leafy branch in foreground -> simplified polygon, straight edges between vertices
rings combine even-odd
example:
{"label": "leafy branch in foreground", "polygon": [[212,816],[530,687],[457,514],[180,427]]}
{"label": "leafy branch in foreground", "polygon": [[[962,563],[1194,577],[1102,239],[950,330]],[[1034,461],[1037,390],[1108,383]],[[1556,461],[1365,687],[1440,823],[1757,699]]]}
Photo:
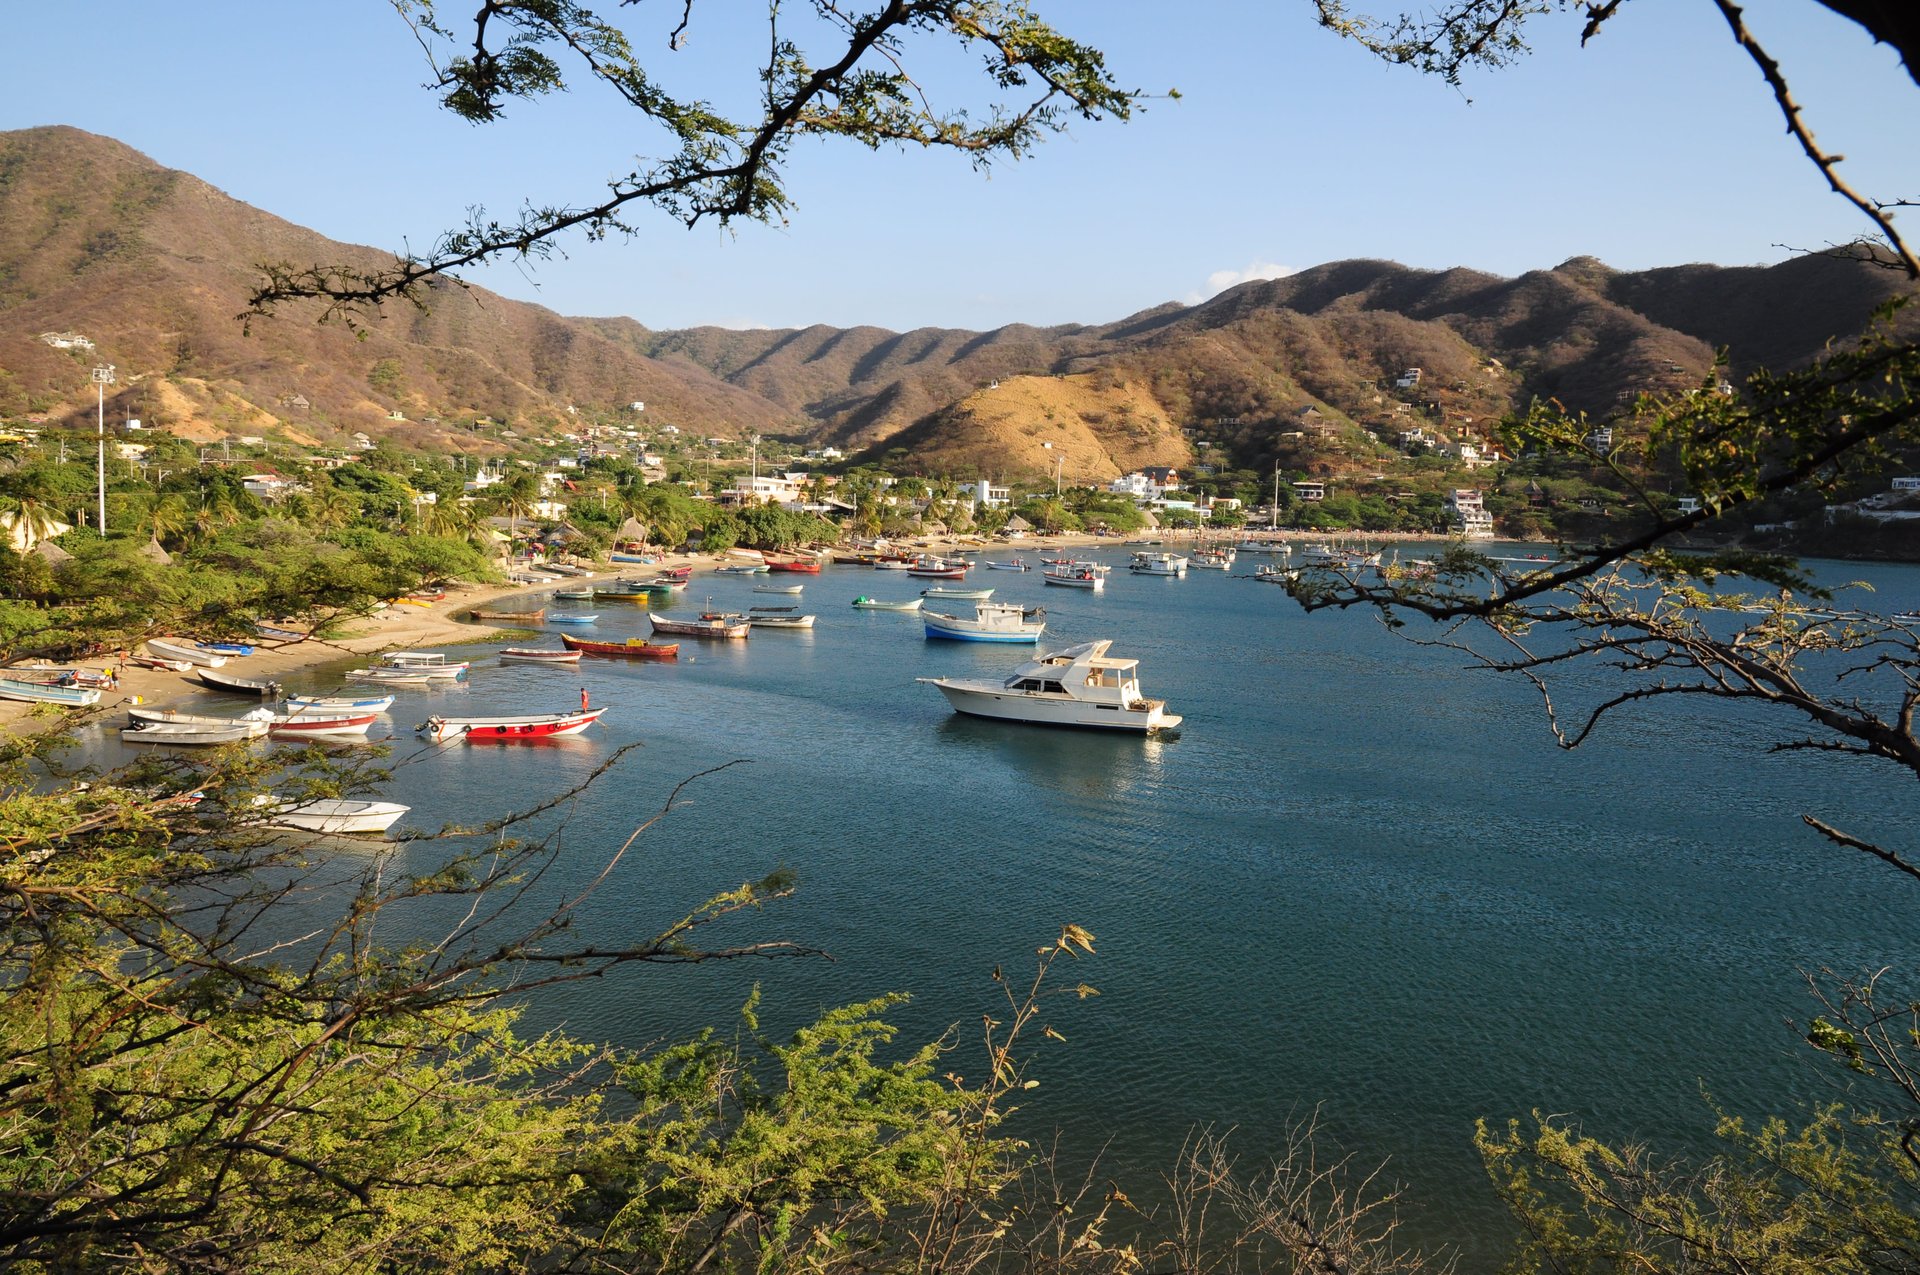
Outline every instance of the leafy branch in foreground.
{"label": "leafy branch in foreground", "polygon": [[[427,53],[443,105],[474,124],[497,121],[510,103],[566,89],[570,72],[611,92],[670,153],[609,183],[605,196],[579,205],[527,205],[516,218],[500,220],[478,209],[424,254],[402,256],[389,268],[267,263],[247,314],[266,315],[287,300],[320,299],[329,314],[353,314],[397,297],[423,304],[423,287],[458,269],[503,257],[541,258],[572,230],[593,238],[632,233],[631,208],[650,205],[691,226],[703,220],[778,222],[790,208],[782,171],[796,140],[839,137],[871,148],[891,144],[957,151],[980,165],[1021,156],[1074,119],[1129,118],[1142,94],[1116,86],[1099,51],[1059,33],[1019,0],[888,0],[865,7],[816,0],[792,13],[778,4],[769,8],[766,56],[756,71],[758,116],[733,119],[709,101],[672,95],[641,61],[627,32],[570,0],[489,0],[472,20],[471,37],[462,37],[431,0],[391,0]],[[913,67],[950,51],[978,55],[984,100],[955,106],[937,105]],[[674,28],[660,32],[669,51],[682,47],[696,7],[688,0]]]}

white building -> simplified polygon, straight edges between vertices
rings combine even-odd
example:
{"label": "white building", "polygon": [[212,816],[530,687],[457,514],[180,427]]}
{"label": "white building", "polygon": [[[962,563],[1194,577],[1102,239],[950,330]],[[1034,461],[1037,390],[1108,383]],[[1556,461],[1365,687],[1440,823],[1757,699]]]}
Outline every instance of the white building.
{"label": "white building", "polygon": [[994,483],[983,478],[970,483],[960,484],[958,490],[962,497],[971,501],[976,507],[999,508],[1009,504],[1011,496],[1010,489],[1007,485]]}
{"label": "white building", "polygon": [[743,505],[796,502],[802,498],[798,485],[789,476],[768,474],[756,477],[745,475],[736,476],[732,487],[720,493],[720,498],[725,502]]}
{"label": "white building", "polygon": [[1446,505],[1455,533],[1467,539],[1492,539],[1494,532],[1492,515],[1485,509],[1482,492],[1475,489],[1454,489],[1448,495]]}

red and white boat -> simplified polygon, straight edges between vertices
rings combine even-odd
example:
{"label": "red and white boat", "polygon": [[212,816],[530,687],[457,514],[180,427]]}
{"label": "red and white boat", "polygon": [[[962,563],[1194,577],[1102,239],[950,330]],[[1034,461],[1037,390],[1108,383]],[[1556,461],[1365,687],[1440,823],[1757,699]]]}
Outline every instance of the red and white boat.
{"label": "red and white boat", "polygon": [[767,559],[766,566],[770,572],[780,572],[818,574],[821,572],[821,565],[817,560],[805,559],[795,559],[781,560]]}
{"label": "red and white boat", "polygon": [[254,720],[267,720],[269,736],[286,738],[356,736],[365,736],[379,714],[371,710],[354,712],[299,710],[289,713],[274,713],[264,709],[254,711],[267,715]]}
{"label": "red and white boat", "polygon": [[540,648],[504,648],[498,654],[503,661],[515,661],[554,664],[579,663],[582,654],[577,650]]}
{"label": "red and white boat", "polygon": [[589,708],[587,694],[583,689],[581,709],[561,713],[498,717],[463,718],[431,717],[417,728],[435,742],[445,742],[463,738],[468,742],[527,742],[573,735],[582,732],[608,710]]}

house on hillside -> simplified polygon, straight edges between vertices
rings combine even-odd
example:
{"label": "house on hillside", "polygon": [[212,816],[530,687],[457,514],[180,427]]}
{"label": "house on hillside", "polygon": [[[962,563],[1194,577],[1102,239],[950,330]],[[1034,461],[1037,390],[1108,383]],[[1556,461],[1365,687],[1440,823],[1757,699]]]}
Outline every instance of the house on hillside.
{"label": "house on hillside", "polygon": [[74,349],[92,351],[95,347],[95,343],[87,337],[76,332],[65,331],[42,333],[39,339],[51,347],[57,349]]}
{"label": "house on hillside", "polygon": [[375,449],[376,445],[370,437],[363,432],[354,432],[349,436],[348,445],[354,450],[363,451],[371,451]]}
{"label": "house on hillside", "polygon": [[977,507],[992,508],[1000,508],[1010,503],[1010,488],[1004,484],[997,484],[982,478],[969,483],[959,484],[958,491],[962,498],[968,500]]}
{"label": "house on hillside", "polygon": [[307,412],[311,410],[311,403],[303,394],[296,393],[284,396],[280,400],[281,406],[287,409],[296,411]]}
{"label": "house on hillside", "polygon": [[1296,500],[1313,502],[1324,500],[1326,495],[1326,485],[1324,481],[1316,480],[1303,480],[1290,483]]}
{"label": "house on hillside", "polygon": [[1492,515],[1485,509],[1482,493],[1476,489],[1453,489],[1446,497],[1446,506],[1454,533],[1466,539],[1492,539],[1494,532]]}
{"label": "house on hillside", "polygon": [[1419,385],[1424,371],[1418,367],[1412,367],[1404,370],[1394,381],[1394,388],[1403,390],[1411,389]]}

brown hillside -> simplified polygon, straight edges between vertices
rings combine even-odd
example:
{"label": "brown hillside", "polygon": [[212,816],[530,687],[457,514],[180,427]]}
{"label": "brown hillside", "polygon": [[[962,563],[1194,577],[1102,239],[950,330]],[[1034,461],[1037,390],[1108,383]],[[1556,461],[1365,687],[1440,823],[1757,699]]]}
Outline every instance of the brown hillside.
{"label": "brown hillside", "polygon": [[919,472],[963,477],[978,474],[1005,479],[1031,479],[1059,475],[1068,482],[1099,483],[1144,466],[1188,467],[1193,450],[1152,393],[1138,383],[1104,371],[1070,376],[1018,376],[978,390],[930,420],[891,438]]}

